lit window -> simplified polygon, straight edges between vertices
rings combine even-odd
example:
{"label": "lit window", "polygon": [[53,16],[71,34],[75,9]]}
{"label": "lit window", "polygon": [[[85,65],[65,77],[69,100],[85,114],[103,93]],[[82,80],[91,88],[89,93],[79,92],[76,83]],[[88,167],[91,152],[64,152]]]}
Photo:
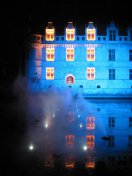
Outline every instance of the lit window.
{"label": "lit window", "polygon": [[92,169],[95,168],[95,161],[94,156],[90,155],[86,158],[86,168]]}
{"label": "lit window", "polygon": [[74,135],[66,135],[66,145],[70,147],[73,147],[74,143]]}
{"label": "lit window", "polygon": [[110,49],[109,52],[109,61],[115,61],[115,49]]}
{"label": "lit window", "polygon": [[86,30],[86,38],[87,40],[91,40],[91,41],[95,40],[95,36],[96,32],[94,25],[93,27],[93,22],[89,22],[89,24]]}
{"label": "lit window", "polygon": [[49,61],[54,61],[54,48],[46,48],[46,60]]}
{"label": "lit window", "polygon": [[94,80],[95,78],[95,68],[91,67],[93,68],[87,68],[87,79],[90,80]]}
{"label": "lit window", "polygon": [[71,155],[67,157],[66,156],[65,167],[70,169],[73,168],[74,168],[75,164],[74,159],[72,155]]}
{"label": "lit window", "polygon": [[54,78],[54,68],[52,67],[47,67],[46,70],[46,79],[51,80],[55,79]]}
{"label": "lit window", "polygon": [[68,22],[68,25],[66,29],[66,39],[67,41],[71,41],[75,40],[75,28],[73,27],[73,23],[72,22]]}
{"label": "lit window", "polygon": [[39,47],[35,49],[36,53],[36,59],[41,59],[42,57],[42,49],[43,48]]}
{"label": "lit window", "polygon": [[95,129],[95,119],[92,115],[91,117],[87,117],[86,120],[86,129],[90,130]]}
{"label": "lit window", "polygon": [[74,48],[67,48],[66,51],[66,60],[69,61],[73,61],[74,59]]}
{"label": "lit window", "polygon": [[93,40],[91,41],[95,40],[95,29],[87,29],[87,40]]}
{"label": "lit window", "polygon": [[115,127],[115,118],[113,117],[109,117],[108,120],[108,127]]}
{"label": "lit window", "polygon": [[95,59],[95,52],[94,48],[90,49],[91,48],[87,48],[87,61],[94,61]]}
{"label": "lit window", "polygon": [[52,24],[52,22],[48,22],[48,25],[46,29],[46,41],[53,41],[55,36],[54,37],[55,31],[55,30]]}
{"label": "lit window", "polygon": [[89,150],[90,149],[94,149],[94,135],[87,135],[86,138],[86,144]]}
{"label": "lit window", "polygon": [[66,78],[66,84],[74,84],[75,81],[73,75],[68,75]]}

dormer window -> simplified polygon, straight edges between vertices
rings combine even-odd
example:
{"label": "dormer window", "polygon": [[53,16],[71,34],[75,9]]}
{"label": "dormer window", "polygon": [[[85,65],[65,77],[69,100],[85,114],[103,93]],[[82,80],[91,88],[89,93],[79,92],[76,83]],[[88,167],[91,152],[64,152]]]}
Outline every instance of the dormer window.
{"label": "dormer window", "polygon": [[74,41],[75,39],[75,29],[72,22],[68,22],[68,25],[66,29],[66,40],[69,41]]}
{"label": "dormer window", "polygon": [[94,41],[96,37],[96,30],[94,26],[93,27],[93,22],[89,22],[89,24],[87,28],[86,29],[86,39],[92,41]]}
{"label": "dormer window", "polygon": [[116,39],[116,31],[114,30],[109,30],[109,40],[111,41],[115,41]]}
{"label": "dormer window", "polygon": [[45,36],[46,41],[53,41],[55,37],[55,30],[52,24],[52,22],[48,22],[48,26],[46,27]]}
{"label": "dormer window", "polygon": [[116,41],[116,35],[118,35],[118,30],[114,22],[111,22],[107,29],[107,33],[109,41]]}

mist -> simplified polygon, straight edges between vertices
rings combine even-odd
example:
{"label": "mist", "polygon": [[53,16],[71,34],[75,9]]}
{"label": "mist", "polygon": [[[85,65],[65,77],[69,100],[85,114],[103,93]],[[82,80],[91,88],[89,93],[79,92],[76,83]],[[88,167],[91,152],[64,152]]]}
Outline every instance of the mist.
{"label": "mist", "polygon": [[[63,156],[68,154],[69,150],[66,145],[66,135],[72,135],[77,134],[81,141],[77,141],[75,136],[75,142],[80,147],[74,147],[74,151],[72,148],[72,152],[77,158],[81,157],[80,148],[83,152],[82,148],[85,143],[81,136],[78,132],[78,128],[82,128],[86,121],[84,117],[87,115],[93,115],[95,110],[93,105],[89,101],[85,100],[80,92],[73,94],[70,88],[65,89],[59,91],[55,89],[51,88],[48,89],[44,92],[33,92],[29,90],[26,78],[22,77],[18,77],[13,84],[12,89],[14,94],[17,98],[15,106],[20,117],[24,119],[26,124],[25,132],[23,138],[22,136],[23,148],[21,145],[21,149],[29,151],[32,144],[33,149],[41,156],[45,157],[48,153]],[[72,124],[74,120],[74,125]]]}

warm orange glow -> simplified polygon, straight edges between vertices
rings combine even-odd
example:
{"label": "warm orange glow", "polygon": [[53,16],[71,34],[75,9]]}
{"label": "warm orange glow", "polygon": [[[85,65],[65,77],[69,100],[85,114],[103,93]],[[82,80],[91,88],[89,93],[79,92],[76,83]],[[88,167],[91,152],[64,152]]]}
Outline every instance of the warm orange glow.
{"label": "warm orange glow", "polygon": [[86,162],[86,168],[95,168],[95,163],[93,162]]}
{"label": "warm orange glow", "polygon": [[95,40],[95,29],[87,29],[87,40],[91,40],[91,41]]}
{"label": "warm orange glow", "polygon": [[74,166],[74,162],[70,161],[69,162],[65,162],[65,167],[68,168],[74,168],[75,164]]}
{"label": "warm orange glow", "polygon": [[46,29],[46,41],[53,41],[55,37],[54,35],[55,31],[54,29]]}
{"label": "warm orange glow", "polygon": [[91,130],[95,129],[95,119],[92,115],[91,117],[87,117],[86,120],[86,129]]}
{"label": "warm orange glow", "polygon": [[66,135],[66,145],[70,147],[73,147],[74,143],[74,135]]}
{"label": "warm orange glow", "polygon": [[54,48],[46,48],[46,60],[49,61],[54,61]]}
{"label": "warm orange glow", "polygon": [[91,67],[87,68],[87,79],[90,80],[94,80],[95,78],[95,68],[92,67],[90,68]]}
{"label": "warm orange glow", "polygon": [[66,28],[66,39],[67,41],[71,41],[75,40],[75,29],[73,28],[74,29],[70,29]]}
{"label": "warm orange glow", "polygon": [[94,135],[87,135],[86,138],[86,144],[89,150],[90,149],[94,149]]}
{"label": "warm orange glow", "polygon": [[87,159],[86,164],[85,163],[86,168],[92,169],[95,168],[95,164],[94,157],[93,155],[88,155]]}
{"label": "warm orange glow", "polygon": [[87,61],[94,61],[95,59],[95,52],[94,48],[87,48]]}
{"label": "warm orange glow", "polygon": [[69,61],[73,61],[74,59],[74,48],[66,48],[66,60]]}
{"label": "warm orange glow", "polygon": [[41,59],[42,57],[42,48],[40,47],[38,47],[35,49],[36,53],[36,59]]}
{"label": "warm orange glow", "polygon": [[46,70],[46,79],[51,80],[55,79],[54,78],[54,68],[52,67],[47,67]]}
{"label": "warm orange glow", "polygon": [[75,167],[75,164],[73,156],[71,156],[71,155],[67,157],[65,163],[65,167],[71,169]]}
{"label": "warm orange glow", "polygon": [[74,84],[75,80],[74,76],[70,74],[66,76],[66,84]]}

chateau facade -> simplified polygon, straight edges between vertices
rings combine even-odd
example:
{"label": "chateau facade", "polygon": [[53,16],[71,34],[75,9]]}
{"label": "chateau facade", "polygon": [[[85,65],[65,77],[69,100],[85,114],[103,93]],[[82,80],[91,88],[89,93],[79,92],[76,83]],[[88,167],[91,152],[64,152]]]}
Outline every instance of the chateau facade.
{"label": "chateau facade", "polygon": [[42,92],[46,90],[51,87],[60,90],[69,89],[76,93],[81,91],[85,97],[132,97],[132,28],[130,27],[126,30],[127,35],[119,35],[119,30],[117,26],[112,22],[106,28],[106,35],[98,35],[97,27],[90,21],[84,30],[84,35],[77,35],[77,30],[72,22],[68,22],[67,26],[64,30],[64,36],[57,35],[54,27],[52,22],[48,22],[48,24],[44,31],[44,35],[36,34],[33,35],[29,57],[27,63],[26,73],[27,75],[29,88],[33,91]]}

